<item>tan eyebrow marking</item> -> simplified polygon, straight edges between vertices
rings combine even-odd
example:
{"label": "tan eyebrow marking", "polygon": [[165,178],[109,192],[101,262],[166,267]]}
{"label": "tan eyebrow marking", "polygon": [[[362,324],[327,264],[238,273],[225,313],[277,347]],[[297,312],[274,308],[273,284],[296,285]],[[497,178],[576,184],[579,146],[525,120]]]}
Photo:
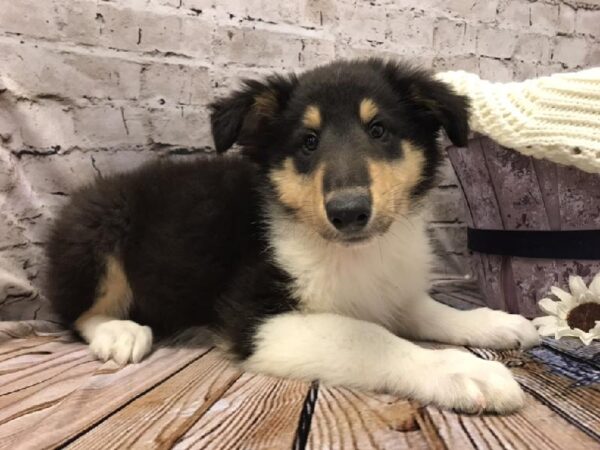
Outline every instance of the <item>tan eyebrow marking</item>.
{"label": "tan eyebrow marking", "polygon": [[320,111],[318,107],[314,105],[309,105],[306,109],[304,113],[302,121],[304,126],[311,129],[319,129],[321,126],[321,115]]}
{"label": "tan eyebrow marking", "polygon": [[367,124],[376,116],[379,111],[378,107],[372,99],[368,98],[364,98],[361,102],[359,108],[359,113],[361,121],[365,124]]}

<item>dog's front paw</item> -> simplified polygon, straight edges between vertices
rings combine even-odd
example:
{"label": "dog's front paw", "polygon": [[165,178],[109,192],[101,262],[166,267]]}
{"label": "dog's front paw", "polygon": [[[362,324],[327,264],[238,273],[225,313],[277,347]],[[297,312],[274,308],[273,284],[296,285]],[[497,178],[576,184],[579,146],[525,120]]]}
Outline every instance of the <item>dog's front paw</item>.
{"label": "dog's front paw", "polygon": [[100,359],[104,361],[111,359],[121,365],[131,362],[136,363],[142,360],[143,357],[150,352],[153,338],[151,329],[147,326],[142,326],[135,322],[127,320],[110,320],[99,325],[96,329],[93,337],[89,345],[92,352]]}
{"label": "dog's front paw", "polygon": [[508,313],[487,308],[481,308],[469,312],[470,315],[469,320],[478,326],[479,332],[475,335],[471,337],[467,343],[472,346],[495,349],[526,349],[540,344],[540,338],[538,332],[529,320],[520,315]]}
{"label": "dog's front paw", "polygon": [[419,400],[436,404],[441,407],[469,413],[492,412],[505,414],[518,410],[524,405],[524,394],[508,369],[498,362],[483,360],[471,354],[458,350],[450,349],[434,351],[425,363],[420,367],[420,373],[415,374],[419,384],[416,389]]}

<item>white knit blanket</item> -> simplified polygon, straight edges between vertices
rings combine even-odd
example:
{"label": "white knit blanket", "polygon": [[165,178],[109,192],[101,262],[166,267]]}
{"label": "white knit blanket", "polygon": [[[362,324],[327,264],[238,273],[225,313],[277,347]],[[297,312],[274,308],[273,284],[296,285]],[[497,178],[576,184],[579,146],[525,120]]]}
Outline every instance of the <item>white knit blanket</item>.
{"label": "white knit blanket", "polygon": [[557,163],[574,166],[587,172],[600,173],[600,67],[572,73],[565,73],[518,82],[504,83],[494,83],[480,79],[476,74],[459,71],[437,73],[439,79],[451,85],[456,92],[467,96],[471,102],[470,126],[472,130],[485,135],[502,145],[537,158],[544,158]]}

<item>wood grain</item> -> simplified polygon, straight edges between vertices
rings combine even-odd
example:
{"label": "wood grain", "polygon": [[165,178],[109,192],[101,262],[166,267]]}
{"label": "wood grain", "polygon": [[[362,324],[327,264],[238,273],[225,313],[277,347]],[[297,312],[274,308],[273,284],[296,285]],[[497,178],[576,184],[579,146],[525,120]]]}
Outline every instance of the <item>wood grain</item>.
{"label": "wood grain", "polygon": [[196,421],[210,408],[239,377],[241,373],[220,354],[213,350],[195,361],[144,395],[137,398],[72,443],[66,448],[87,450],[100,449],[104,450],[121,448],[142,449],[168,449],[193,426]]}
{"label": "wood grain", "polygon": [[473,352],[486,359],[497,360],[502,362],[511,367],[516,379],[524,388],[528,392],[566,420],[596,439],[600,441],[600,374],[595,367],[581,363],[580,365],[574,360],[561,361],[562,356],[558,353],[551,356],[544,353],[553,350],[543,347],[539,347],[527,353],[514,351],[499,352],[490,350],[472,349]]}
{"label": "wood grain", "polygon": [[[489,172],[486,157],[486,150],[487,142],[483,139],[479,138],[470,141],[468,148],[449,147],[448,152],[449,158],[458,178],[467,206],[467,222],[470,227],[485,229],[503,229],[504,225],[497,194]],[[502,279],[501,275],[503,258],[496,255],[473,253],[473,268],[476,272],[479,284],[487,304],[492,307],[506,310],[506,302],[503,293]]]}
{"label": "wood grain", "polygon": [[[140,364],[134,364],[121,368],[111,361],[104,364],[91,360],[86,347],[80,343],[82,349],[70,355],[79,355],[81,365],[74,364],[75,370],[71,367],[63,367],[62,372],[66,378],[59,378],[58,391],[55,380],[51,378],[37,385],[40,389],[20,400],[19,407],[25,408],[19,413],[14,413],[2,423],[0,430],[0,448],[38,448],[58,446],[84,432],[115,411],[150,389],[207,352],[208,348],[191,346],[187,348],[159,348]],[[23,421],[23,426],[19,425],[18,421]],[[72,375],[78,378],[72,380]]]}
{"label": "wood grain", "polygon": [[5,360],[1,363],[0,378],[0,444],[11,436],[21,432],[26,433],[31,426],[44,418],[46,414],[86,381],[102,365],[91,357],[86,347],[80,343],[51,341],[34,347],[26,346],[26,352],[13,352],[14,358]]}
{"label": "wood grain", "polygon": [[427,407],[422,410],[423,416],[419,423],[433,448],[441,448],[467,450],[472,449],[499,449],[590,450],[600,448],[599,443],[561,418],[554,412],[531,396],[527,394],[525,408],[519,412],[508,416],[497,416],[493,415],[471,416],[440,410],[434,407]]}
{"label": "wood grain", "polygon": [[303,403],[310,386],[309,383],[255,375],[246,373],[236,381],[220,400],[213,404],[194,426],[175,444],[174,449],[221,449],[225,450],[242,449],[291,449],[293,444]]}
{"label": "wood grain", "polygon": [[423,449],[428,448],[425,440],[418,428],[416,420],[416,410],[408,401],[389,395],[365,393],[343,388],[320,387],[308,441],[307,449],[412,449]]}

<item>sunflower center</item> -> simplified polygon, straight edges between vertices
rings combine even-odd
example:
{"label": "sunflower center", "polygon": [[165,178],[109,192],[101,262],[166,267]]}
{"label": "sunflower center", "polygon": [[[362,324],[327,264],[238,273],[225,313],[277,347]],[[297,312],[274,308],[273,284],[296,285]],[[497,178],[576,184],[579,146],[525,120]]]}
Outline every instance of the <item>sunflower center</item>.
{"label": "sunflower center", "polygon": [[595,322],[600,320],[600,304],[596,303],[583,303],[572,309],[567,316],[567,323],[570,328],[577,328],[586,332],[588,332],[595,327]]}

